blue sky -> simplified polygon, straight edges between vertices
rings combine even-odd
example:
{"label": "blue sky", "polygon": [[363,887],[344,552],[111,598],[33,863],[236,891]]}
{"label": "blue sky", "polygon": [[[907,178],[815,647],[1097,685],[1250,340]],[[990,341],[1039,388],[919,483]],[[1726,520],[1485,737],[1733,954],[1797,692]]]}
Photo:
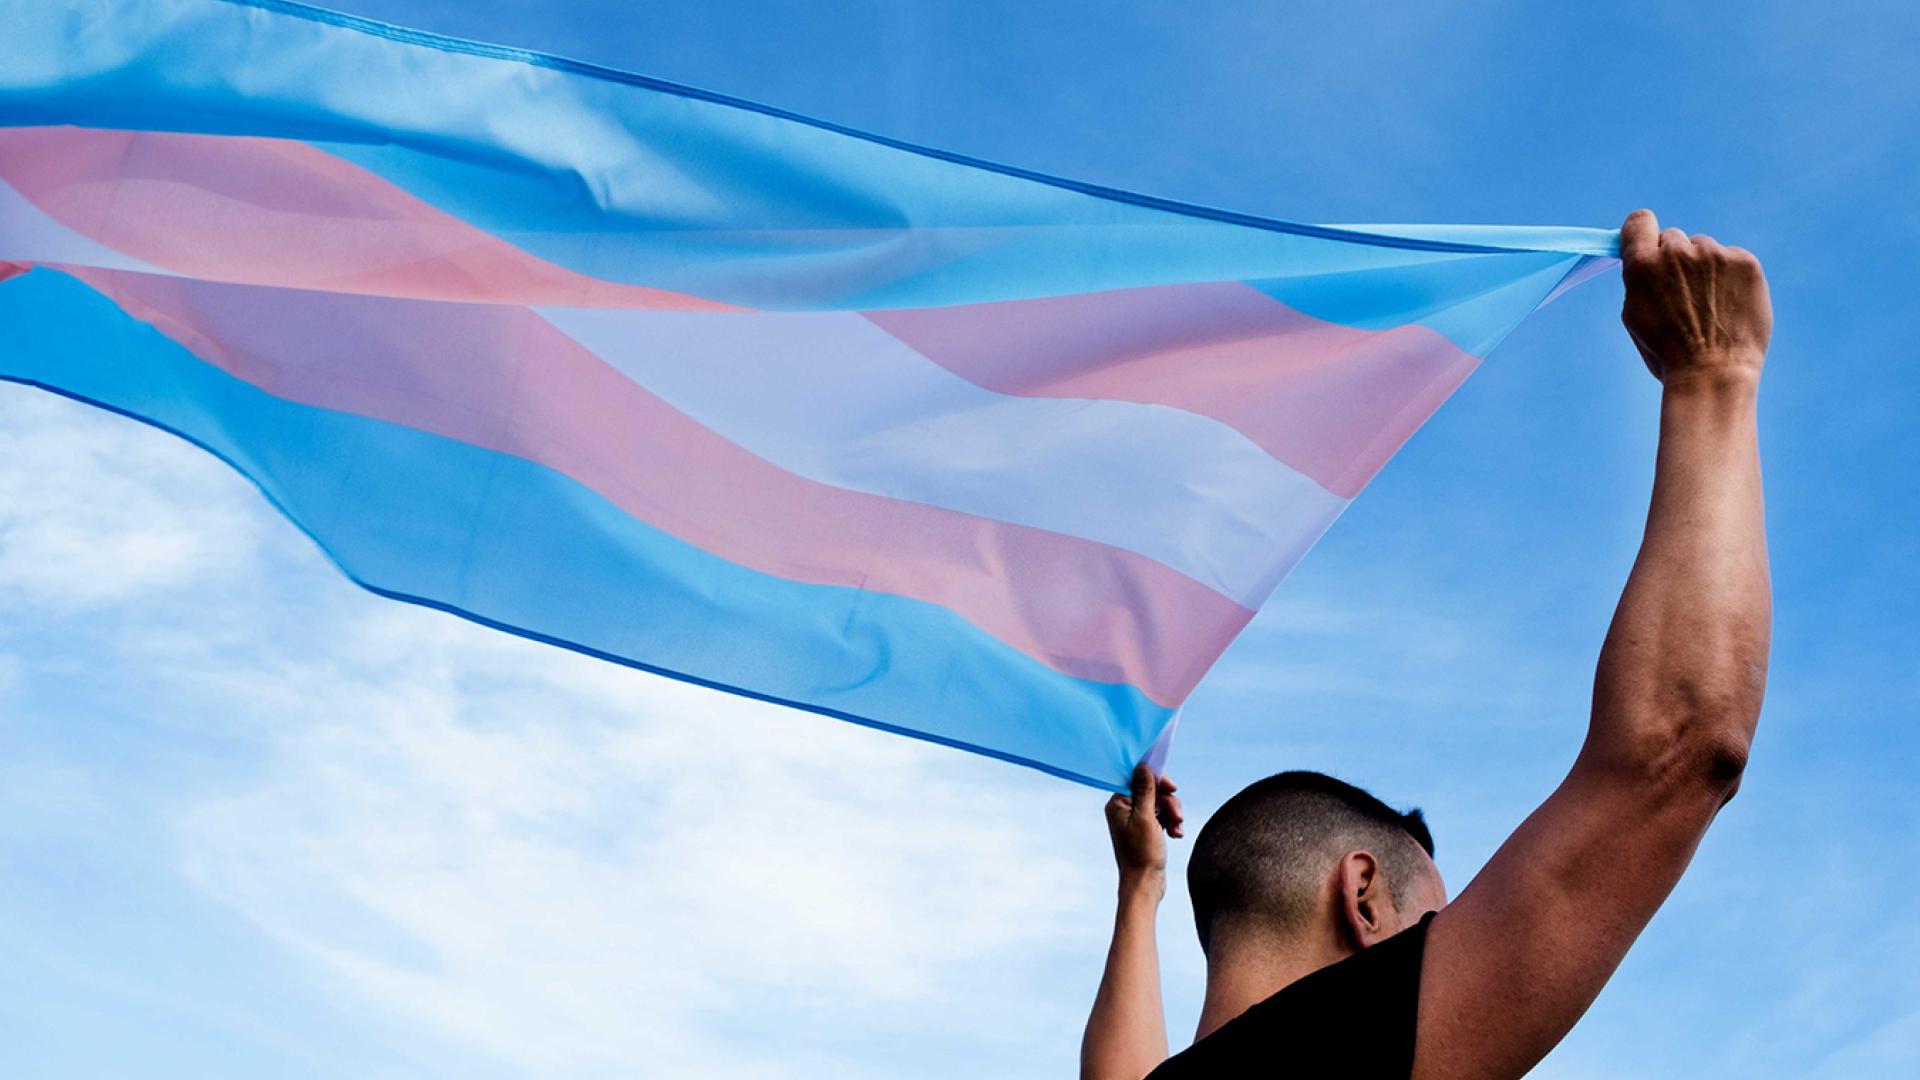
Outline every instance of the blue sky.
{"label": "blue sky", "polygon": [[[622,671],[358,593],[224,468],[160,434],[18,388],[0,388],[0,959],[0,1071],[9,1076],[1056,1076],[1069,1074],[1109,928],[1111,881],[1097,794],[1024,770]],[[1773,279],[1778,329],[1761,404],[1778,618],[1771,689],[1749,777],[1682,884],[1586,1019],[1536,1075],[1566,1077],[1905,1075],[1920,1069],[1920,925],[1911,915],[1920,688],[1913,286],[1920,162],[1920,12],[1899,3],[1370,4],[676,3],[362,0],[337,7],[432,29],[547,49],[726,91],[899,137],[1083,179],[1303,221],[1613,224],[1635,205],[1760,253]],[[1320,767],[1427,810],[1456,890],[1563,773],[1583,733],[1593,658],[1637,540],[1650,480],[1657,393],[1617,326],[1618,282],[1607,275],[1526,323],[1371,486],[1222,662],[1188,708],[1172,766],[1198,817],[1249,780],[1284,767]],[[1197,1017],[1201,967],[1177,884],[1161,919],[1170,1021],[1178,1042]]]}

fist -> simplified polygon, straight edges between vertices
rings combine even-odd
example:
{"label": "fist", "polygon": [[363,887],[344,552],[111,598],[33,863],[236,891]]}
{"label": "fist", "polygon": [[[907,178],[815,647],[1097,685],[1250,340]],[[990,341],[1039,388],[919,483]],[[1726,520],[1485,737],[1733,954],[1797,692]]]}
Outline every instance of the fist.
{"label": "fist", "polygon": [[1140,875],[1164,875],[1167,857],[1164,833],[1177,838],[1183,835],[1183,815],[1172,779],[1156,778],[1144,763],[1133,771],[1128,795],[1112,795],[1105,807],[1105,814],[1118,866],[1123,878]]}
{"label": "fist", "polygon": [[1638,209],[1626,219],[1621,231],[1622,276],[1627,294],[1621,318],[1651,373],[1669,387],[1697,378],[1756,378],[1771,336],[1772,316],[1768,287],[1758,259],[1743,248],[1723,246],[1706,235],[1689,235],[1676,228],[1661,229],[1652,211]]}

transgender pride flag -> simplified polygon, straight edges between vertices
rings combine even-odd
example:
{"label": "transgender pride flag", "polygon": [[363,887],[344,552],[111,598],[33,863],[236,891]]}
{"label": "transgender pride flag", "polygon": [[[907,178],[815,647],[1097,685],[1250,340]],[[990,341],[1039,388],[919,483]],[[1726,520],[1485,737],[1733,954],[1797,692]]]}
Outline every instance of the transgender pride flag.
{"label": "transgender pride flag", "polygon": [[1613,233],[1587,229],[1307,226],[1204,209],[961,158],[630,74],[264,0],[0,0],[0,259],[18,273],[0,287],[0,374],[176,432],[231,463],[366,589],[626,664],[1020,762],[1099,787],[1121,788],[1132,765],[1163,746],[1177,708],[1274,587],[1401,444],[1523,317],[1613,254]]}

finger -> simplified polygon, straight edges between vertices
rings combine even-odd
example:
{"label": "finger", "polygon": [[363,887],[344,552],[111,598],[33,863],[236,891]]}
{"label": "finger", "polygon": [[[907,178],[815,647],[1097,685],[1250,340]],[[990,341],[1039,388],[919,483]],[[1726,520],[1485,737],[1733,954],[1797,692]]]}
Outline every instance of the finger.
{"label": "finger", "polygon": [[1160,819],[1162,824],[1170,835],[1177,838],[1183,835],[1184,812],[1178,798],[1169,796],[1162,800]]}
{"label": "finger", "polygon": [[1130,777],[1130,788],[1132,797],[1137,801],[1149,798],[1153,795],[1156,789],[1156,780],[1150,768],[1144,763],[1137,764]]}
{"label": "finger", "polygon": [[1152,814],[1155,803],[1156,780],[1151,770],[1144,762],[1135,767],[1130,779],[1132,810],[1135,814]]}
{"label": "finger", "polygon": [[1177,785],[1169,776],[1161,776],[1158,780],[1158,786],[1160,790],[1165,793],[1171,793],[1177,791]]}
{"label": "finger", "polygon": [[1705,234],[1693,234],[1690,241],[1695,248],[1705,252],[1718,252],[1722,247],[1712,236]]}
{"label": "finger", "polygon": [[1622,260],[1628,262],[1635,262],[1651,256],[1658,243],[1659,229],[1657,218],[1651,210],[1639,209],[1628,215],[1620,231]]}
{"label": "finger", "polygon": [[1688,235],[1682,230],[1676,227],[1662,228],[1659,234],[1659,249],[1663,254],[1683,256],[1691,253],[1691,245]]}

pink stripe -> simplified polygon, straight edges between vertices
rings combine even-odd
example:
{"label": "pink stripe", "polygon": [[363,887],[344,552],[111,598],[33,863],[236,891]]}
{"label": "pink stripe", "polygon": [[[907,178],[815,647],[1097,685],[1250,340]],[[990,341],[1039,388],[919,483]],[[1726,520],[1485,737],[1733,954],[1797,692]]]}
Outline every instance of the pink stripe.
{"label": "pink stripe", "polygon": [[[1019,396],[1100,398],[1166,405],[1216,418],[1341,497],[1353,497],[1476,366],[1479,360],[1423,326],[1367,331],[1312,319],[1245,285],[1230,282],[1155,287],[989,304],[867,313],[869,319],[933,360],[985,388]],[[729,310],[725,305],[673,292],[607,282],[548,263],[413,197],[380,177],[305,143],[272,139],[57,128],[0,129],[0,176],[63,225],[127,254],[183,275],[223,281],[427,299],[562,306]]]}
{"label": "pink stripe", "polygon": [[305,143],[265,138],[58,128],[0,129],[0,176],[48,215],[82,235],[157,267],[202,279],[409,298],[532,305],[693,310],[734,310],[731,306],[665,290],[607,282],[551,264],[422,201],[368,171]]}
{"label": "pink stripe", "polygon": [[1100,681],[1130,683],[1164,706],[1179,704],[1253,613],[1154,560],[1096,542],[805,480],[752,455],[664,403],[527,309],[237,287],[115,271],[69,270],[211,363],[279,397],[393,422],[539,462],[582,482],[642,521],[730,561],[790,579],[898,594],[946,606],[989,634],[1069,675]]}
{"label": "pink stripe", "polygon": [[1105,399],[1167,405],[1215,418],[1244,434],[1279,459],[1341,496],[1353,497],[1479,363],[1433,330],[1415,324],[1377,332],[1314,320],[1241,283],[1227,282],[1144,288],[956,307],[868,312],[865,317],[927,357],[982,387],[1011,395]]}
{"label": "pink stripe", "polygon": [[28,264],[7,262],[0,262],[0,282],[24,273],[30,268]]}

